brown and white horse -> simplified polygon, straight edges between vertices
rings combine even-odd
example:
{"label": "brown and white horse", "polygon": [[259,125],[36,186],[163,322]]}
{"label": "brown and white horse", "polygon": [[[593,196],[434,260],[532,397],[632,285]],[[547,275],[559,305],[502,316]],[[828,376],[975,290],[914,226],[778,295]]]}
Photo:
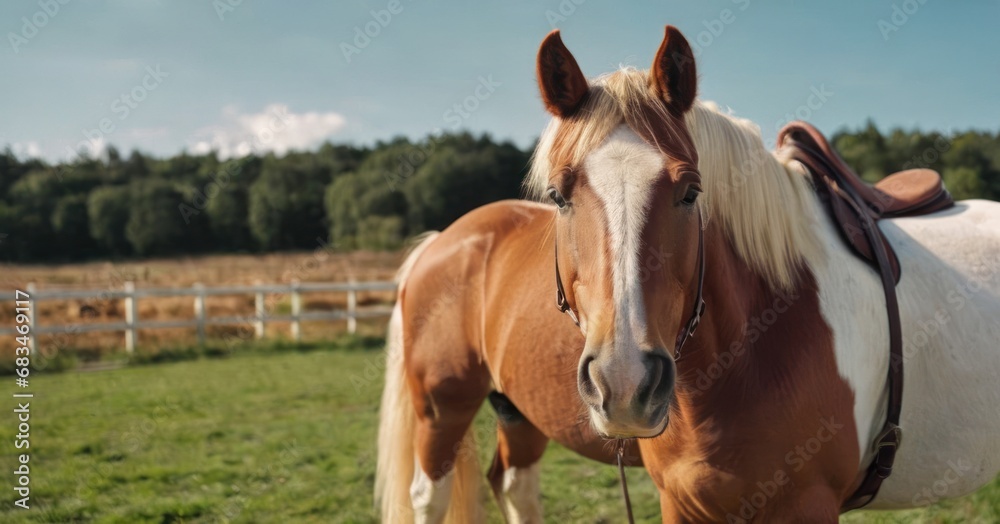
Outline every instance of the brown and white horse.
{"label": "brown and white horse", "polygon": [[[504,391],[532,425],[550,436],[578,433],[577,443],[594,446],[575,414],[581,398],[592,427],[605,438],[639,437],[642,458],[659,491],[664,522],[833,522],[874,457],[870,448],[885,419],[889,329],[879,276],[847,250],[799,165],[765,151],[757,127],[695,100],[697,82],[693,52],[678,30],[670,27],[649,72],[625,68],[588,82],[555,32],[541,44],[537,69],[544,103],[555,118],[541,136],[528,186],[558,208],[525,207],[536,216],[516,221],[508,205],[484,207],[425,244],[408,261],[393,322],[379,453],[383,502],[418,508],[417,517],[438,521],[451,493],[463,484],[460,440],[490,387]],[[904,435],[891,475],[870,508],[913,507],[964,494],[993,479],[1000,469],[1000,203],[972,200],[927,217],[886,220],[880,224],[904,266],[897,290],[903,324],[906,387],[900,424]],[[539,450],[504,471],[499,493],[512,495],[508,518],[538,519],[536,463],[541,448],[501,440],[500,455]],[[568,318],[552,318],[555,268],[569,310],[579,318],[579,329]],[[693,339],[685,336],[701,295],[709,306]],[[460,284],[456,292],[447,292],[449,278]]]}

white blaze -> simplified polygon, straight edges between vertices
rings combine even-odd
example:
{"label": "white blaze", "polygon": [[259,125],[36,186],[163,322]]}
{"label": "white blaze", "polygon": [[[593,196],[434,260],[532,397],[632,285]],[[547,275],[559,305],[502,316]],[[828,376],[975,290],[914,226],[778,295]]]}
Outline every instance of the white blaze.
{"label": "white blaze", "polygon": [[[591,185],[604,205],[610,237],[610,247],[613,260],[613,298],[616,304],[615,321],[614,351],[619,358],[631,355],[638,356],[639,345],[645,340],[647,327],[640,268],[640,252],[642,248],[642,233],[646,223],[653,186],[663,169],[662,156],[656,148],[646,142],[626,125],[621,125],[583,163]],[[641,359],[633,357],[629,377],[635,386],[643,379],[645,372]]]}

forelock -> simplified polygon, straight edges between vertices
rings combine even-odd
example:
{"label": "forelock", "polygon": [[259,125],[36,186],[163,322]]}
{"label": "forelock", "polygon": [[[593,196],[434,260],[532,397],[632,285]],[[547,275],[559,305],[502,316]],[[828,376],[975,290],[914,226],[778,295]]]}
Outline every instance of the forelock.
{"label": "forelock", "polygon": [[622,124],[626,124],[641,137],[670,158],[690,165],[691,169],[697,169],[697,153],[681,117],[672,114],[659,99],[648,78],[648,71],[625,67],[592,80],[585,104],[572,116],[564,119],[553,118],[540,137],[526,183],[527,194],[539,200],[544,194],[554,170],[581,165],[586,155],[597,148]]}

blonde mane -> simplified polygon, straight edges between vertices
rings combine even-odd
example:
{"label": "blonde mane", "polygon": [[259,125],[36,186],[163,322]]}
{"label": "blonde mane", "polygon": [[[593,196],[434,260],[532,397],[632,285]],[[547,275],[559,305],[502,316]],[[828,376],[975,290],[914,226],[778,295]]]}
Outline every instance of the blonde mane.
{"label": "blonde mane", "polygon": [[[709,222],[716,220],[721,224],[737,254],[775,289],[793,289],[800,265],[823,251],[816,234],[814,197],[808,182],[801,172],[765,149],[759,127],[750,121],[722,113],[714,103],[698,101],[685,116],[685,124],[696,148],[704,192],[699,202]],[[529,194],[540,200],[548,186],[551,170],[563,167],[553,165],[554,157],[568,157],[575,166],[591,151],[595,149],[620,125],[625,123],[638,132],[653,127],[650,116],[668,121],[664,104],[656,102],[655,94],[649,87],[647,71],[627,67],[597,78],[592,82],[588,98],[578,114],[567,120],[553,119],[541,134],[525,186]],[[561,144],[568,144],[573,150],[556,155],[557,135]]]}

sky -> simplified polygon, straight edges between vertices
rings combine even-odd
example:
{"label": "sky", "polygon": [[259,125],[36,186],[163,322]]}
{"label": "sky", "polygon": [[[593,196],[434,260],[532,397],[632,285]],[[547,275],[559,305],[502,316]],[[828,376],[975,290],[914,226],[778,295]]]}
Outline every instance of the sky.
{"label": "sky", "polygon": [[84,152],[99,153],[108,145],[160,155],[215,150],[224,157],[256,152],[315,148],[324,141],[368,145],[400,135],[418,138],[437,132],[463,129],[530,146],[547,121],[534,79],[535,53],[542,38],[556,27],[588,77],[626,65],[648,68],[669,23],[678,27],[694,46],[699,74],[699,96],[759,124],[769,146],[785,120],[805,118],[827,133],[861,126],[870,118],[882,129],[898,126],[941,131],[970,129],[1000,130],[1000,1],[888,0],[838,2],[739,0],[632,2],[605,0],[466,1],[454,0],[291,1],[219,0],[35,0],[0,3],[0,70],[4,71],[0,101],[0,147],[7,144],[20,156],[60,161]]}

